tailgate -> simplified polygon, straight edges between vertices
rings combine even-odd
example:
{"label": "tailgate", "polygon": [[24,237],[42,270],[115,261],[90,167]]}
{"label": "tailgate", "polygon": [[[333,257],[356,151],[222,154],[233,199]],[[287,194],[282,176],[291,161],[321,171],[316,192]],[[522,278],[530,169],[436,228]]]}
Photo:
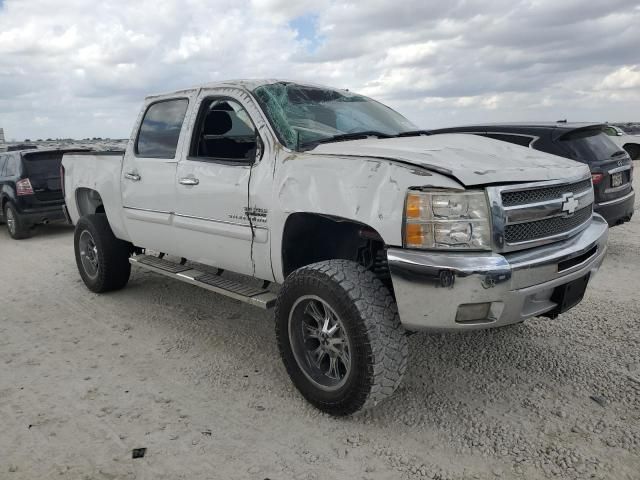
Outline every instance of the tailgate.
{"label": "tailgate", "polygon": [[59,202],[63,200],[60,169],[63,155],[72,151],[68,150],[46,151],[36,151],[23,153],[24,176],[28,177],[33,189],[36,199],[41,202]]}

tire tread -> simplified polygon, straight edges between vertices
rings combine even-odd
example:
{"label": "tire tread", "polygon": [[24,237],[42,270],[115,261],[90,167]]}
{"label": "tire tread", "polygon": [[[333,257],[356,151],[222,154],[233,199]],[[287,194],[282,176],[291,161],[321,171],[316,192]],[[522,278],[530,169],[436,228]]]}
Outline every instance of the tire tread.
{"label": "tire tread", "polygon": [[[364,323],[364,336],[355,341],[367,342],[370,347],[371,355],[366,361],[367,380],[358,393],[347,403],[336,405],[323,405],[306,397],[318,407],[334,415],[349,415],[359,410],[373,407],[392,395],[400,384],[407,367],[408,359],[408,345],[405,332],[400,322],[395,301],[388,289],[371,271],[352,261],[335,259],[312,264],[298,269],[289,276],[283,285],[276,308],[276,320],[283,315],[288,316],[289,312],[282,312],[280,298],[286,297],[289,291],[301,283],[329,284],[337,296],[342,290],[355,310],[353,313]],[[282,357],[290,377],[298,365],[292,365],[283,349],[282,341],[288,341],[288,333],[282,331],[281,321],[276,321],[276,333]]]}

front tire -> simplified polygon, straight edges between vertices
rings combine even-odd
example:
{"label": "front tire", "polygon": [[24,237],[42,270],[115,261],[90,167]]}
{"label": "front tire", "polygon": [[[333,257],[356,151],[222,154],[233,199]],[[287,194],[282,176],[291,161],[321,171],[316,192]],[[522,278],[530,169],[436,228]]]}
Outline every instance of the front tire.
{"label": "front tire", "polygon": [[9,235],[16,240],[24,239],[30,237],[30,229],[29,227],[20,216],[15,207],[10,201],[4,206],[4,217]]}
{"label": "front tire", "polygon": [[305,398],[317,408],[332,415],[343,416],[374,406],[391,395],[399,385],[407,367],[408,347],[405,332],[401,325],[394,300],[389,291],[373,273],[355,262],[344,260],[330,260],[299,268],[287,278],[280,293],[276,309],[276,335],[283,363],[293,383]]}
{"label": "front tire", "polygon": [[74,240],[76,263],[80,274],[86,286],[96,294],[123,288],[128,282],[131,269],[129,258],[131,251],[131,244],[115,237],[104,214],[94,214],[82,217],[78,222],[75,229]]}

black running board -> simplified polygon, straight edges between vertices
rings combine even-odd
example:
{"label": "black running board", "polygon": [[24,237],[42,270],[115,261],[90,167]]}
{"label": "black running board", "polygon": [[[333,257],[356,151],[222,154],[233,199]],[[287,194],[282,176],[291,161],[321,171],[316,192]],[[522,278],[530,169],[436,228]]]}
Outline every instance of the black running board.
{"label": "black running board", "polygon": [[225,296],[265,309],[269,309],[275,306],[277,296],[269,290],[230,280],[217,275],[201,271],[185,265],[149,255],[136,255],[129,259],[130,263],[150,271],[187,283],[192,284]]}

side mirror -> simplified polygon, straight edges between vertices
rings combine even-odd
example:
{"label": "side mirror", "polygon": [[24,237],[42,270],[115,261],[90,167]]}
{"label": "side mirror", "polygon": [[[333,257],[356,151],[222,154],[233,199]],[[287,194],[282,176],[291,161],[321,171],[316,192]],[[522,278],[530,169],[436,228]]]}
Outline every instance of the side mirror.
{"label": "side mirror", "polygon": [[621,132],[617,132],[617,136],[623,136],[623,133]]}

